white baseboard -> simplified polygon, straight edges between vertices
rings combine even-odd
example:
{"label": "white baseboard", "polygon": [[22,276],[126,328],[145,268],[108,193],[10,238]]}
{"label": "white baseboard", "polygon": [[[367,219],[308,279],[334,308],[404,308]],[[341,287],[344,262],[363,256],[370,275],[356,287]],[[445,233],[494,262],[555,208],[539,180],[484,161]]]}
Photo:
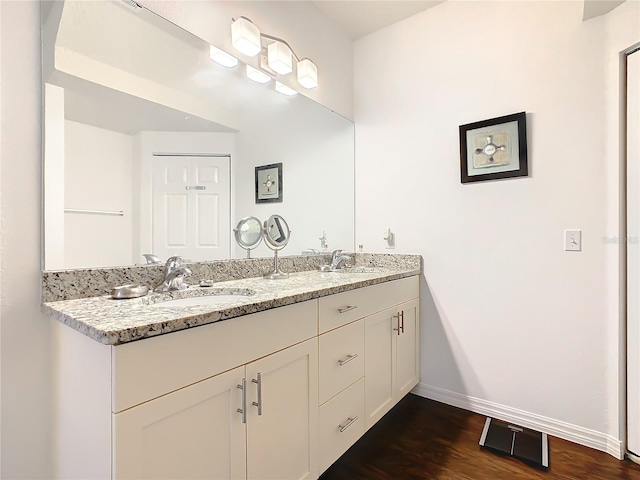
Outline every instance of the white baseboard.
{"label": "white baseboard", "polygon": [[414,394],[479,414],[488,416],[529,428],[607,453],[620,460],[624,458],[624,447],[622,441],[606,434],[550,418],[481,399],[420,383],[412,390]]}

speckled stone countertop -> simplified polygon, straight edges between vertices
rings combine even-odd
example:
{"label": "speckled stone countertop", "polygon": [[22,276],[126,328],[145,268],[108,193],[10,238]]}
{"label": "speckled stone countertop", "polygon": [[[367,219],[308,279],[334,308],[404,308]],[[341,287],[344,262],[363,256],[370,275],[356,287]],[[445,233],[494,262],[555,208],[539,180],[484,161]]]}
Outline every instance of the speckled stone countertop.
{"label": "speckled stone countertop", "polygon": [[[101,296],[43,303],[42,310],[52,315],[59,321],[103,344],[116,345],[266,310],[354,289],[420,274],[421,267],[414,264],[401,267],[377,267],[373,262],[369,262],[371,272],[363,273],[355,269],[350,272],[329,272],[309,271],[292,273],[288,279],[266,280],[260,277],[238,279],[220,282],[209,288],[191,287],[187,290],[160,294],[152,293],[144,297],[126,300],[115,300],[108,296]],[[213,305],[178,306],[162,306],[163,301],[186,297],[233,293],[250,294]]]}

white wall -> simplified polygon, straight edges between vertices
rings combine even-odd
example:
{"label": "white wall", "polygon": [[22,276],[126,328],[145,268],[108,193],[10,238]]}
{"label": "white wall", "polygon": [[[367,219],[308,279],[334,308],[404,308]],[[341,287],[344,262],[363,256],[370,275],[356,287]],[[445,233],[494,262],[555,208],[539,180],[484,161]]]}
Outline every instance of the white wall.
{"label": "white wall", "polygon": [[68,120],[65,123],[65,181],[64,186],[65,208],[123,212],[124,216],[66,213],[64,220],[64,268],[83,268],[88,265],[97,266],[108,266],[129,265],[134,263],[132,252],[132,194],[133,136]]}
{"label": "white wall", "polygon": [[[598,19],[582,23],[582,2],[448,2],[357,41],[354,48],[354,116],[356,124],[356,242],[369,251],[383,251],[381,233],[387,226],[397,232],[397,250],[423,254],[427,287],[422,290],[422,377],[419,393],[479,410],[492,408],[580,441],[620,455],[618,344],[618,246],[604,240],[618,234],[618,177],[617,130],[609,127],[606,109],[617,109],[618,99],[608,93],[618,78],[604,72],[619,50],[639,40],[638,2],[629,2],[615,11],[615,20]],[[530,175],[525,178],[461,185],[460,181],[458,125],[527,110]],[[583,229],[583,252],[577,253],[562,251],[563,229]],[[381,194],[375,185],[395,186],[394,194]],[[612,46],[611,31],[619,32]]]}
{"label": "white wall", "polygon": [[1,278],[0,307],[1,417],[1,478],[51,478],[51,383],[49,333],[49,319],[40,312],[41,190],[41,142],[40,133],[41,101],[39,23],[39,3],[27,1],[2,1],[0,5],[0,66],[2,74],[0,81],[0,182],[2,220],[0,226],[0,274]]}

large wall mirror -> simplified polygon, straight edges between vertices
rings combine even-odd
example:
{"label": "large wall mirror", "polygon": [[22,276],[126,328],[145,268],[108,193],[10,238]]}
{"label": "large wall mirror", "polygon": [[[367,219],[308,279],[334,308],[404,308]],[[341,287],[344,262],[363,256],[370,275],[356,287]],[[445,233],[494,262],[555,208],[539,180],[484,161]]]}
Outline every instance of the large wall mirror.
{"label": "large wall mirror", "polygon": [[[143,254],[152,253],[163,259],[176,254],[195,261],[242,258],[247,254],[233,241],[233,228],[242,217],[255,216],[263,220],[276,213],[287,219],[292,231],[288,252],[294,254],[320,248],[319,238],[325,231],[330,247],[350,249],[354,247],[354,124],[303,95],[287,96],[275,91],[272,81],[265,86],[246,79],[244,64],[229,69],[210,60],[210,44],[143,8],[135,8],[122,1],[67,1],[42,4],[44,120],[44,269],[51,270],[144,264]],[[255,203],[255,167],[282,163],[282,203]],[[251,256],[267,256],[271,253],[261,244]]]}

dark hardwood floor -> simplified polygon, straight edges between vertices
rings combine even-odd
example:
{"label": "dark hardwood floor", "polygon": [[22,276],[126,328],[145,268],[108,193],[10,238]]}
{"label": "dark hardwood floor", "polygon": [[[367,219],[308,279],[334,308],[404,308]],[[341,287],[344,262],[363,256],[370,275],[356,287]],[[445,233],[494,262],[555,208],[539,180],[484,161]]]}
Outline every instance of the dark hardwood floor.
{"label": "dark hardwood floor", "polygon": [[410,394],[405,398],[321,476],[320,480],[353,479],[377,479],[500,480],[554,479],[565,480],[640,480],[640,466],[628,461],[619,461],[607,454],[554,437],[549,437],[549,452],[550,466],[547,471],[538,470],[515,459],[495,454],[479,447],[478,442],[486,417]]}

